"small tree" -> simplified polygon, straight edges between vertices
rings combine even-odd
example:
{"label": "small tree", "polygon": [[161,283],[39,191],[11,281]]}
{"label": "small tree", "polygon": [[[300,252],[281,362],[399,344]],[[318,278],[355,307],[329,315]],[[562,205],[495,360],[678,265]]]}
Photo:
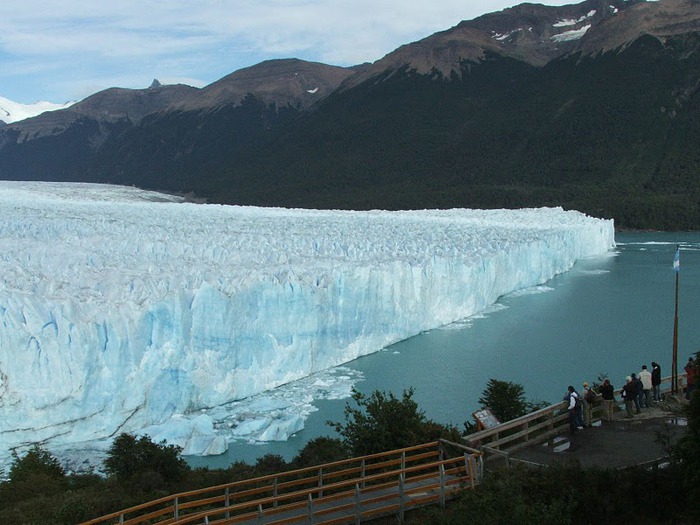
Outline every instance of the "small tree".
{"label": "small tree", "polygon": [[413,399],[413,389],[404,390],[400,399],[389,393],[375,391],[368,397],[354,389],[351,397],[359,407],[354,409],[347,403],[344,410],[345,422],[327,422],[340,434],[343,445],[355,456],[366,455],[419,444],[443,437],[454,439],[457,432],[454,427],[442,425],[427,419]]}
{"label": "small tree", "polygon": [[13,460],[9,472],[9,482],[0,485],[0,509],[9,503],[14,504],[18,502],[30,500],[37,497],[44,498],[60,493],[66,489],[68,482],[64,469],[53,455],[38,445],[34,445],[22,458],[17,453],[13,453]]}
{"label": "small tree", "polygon": [[396,398],[392,392],[388,394],[382,391],[375,391],[368,397],[353,388],[352,398],[359,407],[354,409],[347,403],[344,410],[345,423],[335,422],[328,422],[340,435],[347,448],[356,456],[366,455],[414,445],[421,441],[421,433],[425,418],[423,412],[419,410],[416,402],[412,399],[413,389],[404,390],[401,399]]}
{"label": "small tree", "polygon": [[167,445],[165,441],[157,444],[152,441],[149,436],[145,435],[139,438],[127,433],[121,433],[113,442],[108,452],[107,457],[104,462],[105,471],[120,481],[131,481],[138,477],[144,477],[152,478],[154,473],[167,483],[181,481],[189,470],[189,466],[179,455],[181,448],[174,445]]}
{"label": "small tree", "polygon": [[344,444],[340,439],[328,437],[319,437],[309,441],[299,453],[292,461],[293,468],[300,468],[343,460],[348,458],[348,452]]}
{"label": "small tree", "polygon": [[49,452],[38,445],[34,445],[21,459],[15,451],[14,456],[9,475],[10,482],[15,483],[25,481],[38,476],[55,480],[61,480],[65,478],[65,472],[59,461]]}
{"label": "small tree", "polygon": [[258,458],[254,467],[256,476],[263,476],[276,473],[283,472],[288,469],[288,465],[282,456],[275,454],[267,454],[259,458]]}
{"label": "small tree", "polygon": [[522,385],[510,382],[501,381],[491,378],[487,383],[486,387],[478,401],[483,408],[489,408],[494,415],[502,422],[506,422],[524,415],[540,408],[545,404],[541,403],[535,403],[527,401],[525,397],[524,387]]}

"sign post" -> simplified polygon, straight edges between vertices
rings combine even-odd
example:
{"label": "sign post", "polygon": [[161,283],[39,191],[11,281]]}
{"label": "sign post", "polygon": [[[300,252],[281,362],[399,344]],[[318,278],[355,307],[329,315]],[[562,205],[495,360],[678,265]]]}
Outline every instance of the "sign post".
{"label": "sign post", "polygon": [[675,274],[675,312],[674,317],[673,340],[672,366],[671,387],[672,394],[678,394],[679,390],[678,383],[678,311],[679,280],[680,266],[680,262],[679,258],[680,254],[680,247],[677,245],[673,262],[673,266]]}

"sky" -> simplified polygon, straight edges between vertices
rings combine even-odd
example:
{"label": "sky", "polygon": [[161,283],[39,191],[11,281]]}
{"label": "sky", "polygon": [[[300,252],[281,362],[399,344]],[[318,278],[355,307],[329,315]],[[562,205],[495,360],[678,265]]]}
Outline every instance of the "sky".
{"label": "sky", "polygon": [[[156,77],[163,84],[183,83],[198,87],[203,87],[235,71],[269,59],[294,58],[340,66],[348,66],[375,61],[397,48],[481,15],[522,3],[516,0],[139,0],[1,0],[0,5],[0,96],[24,104],[46,101],[56,103],[76,101],[109,87],[147,88]],[[577,0],[541,0],[546,5],[576,4]]]}

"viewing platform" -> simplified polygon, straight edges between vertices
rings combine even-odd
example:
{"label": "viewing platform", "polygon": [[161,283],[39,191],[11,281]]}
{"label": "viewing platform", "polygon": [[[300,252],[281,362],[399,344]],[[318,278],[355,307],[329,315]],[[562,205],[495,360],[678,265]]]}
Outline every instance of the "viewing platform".
{"label": "viewing platform", "polygon": [[559,463],[575,462],[585,467],[621,468],[637,465],[644,465],[665,462],[669,452],[659,437],[668,438],[670,443],[675,443],[684,433],[687,420],[678,414],[681,403],[661,402],[647,409],[641,408],[642,412],[631,419],[625,418],[624,411],[617,412],[611,422],[597,420],[592,426],[573,434],[565,434],[554,439],[551,445],[547,443],[531,446],[511,454],[511,460],[544,465]]}
{"label": "viewing platform", "polygon": [[655,403],[649,408],[642,408],[640,413],[628,419],[622,406],[620,389],[615,391],[616,407],[612,421],[602,421],[602,406],[597,402],[593,409],[593,425],[570,434],[568,421],[567,402],[562,402],[465,437],[468,445],[484,452],[487,468],[503,462],[507,465],[522,463],[534,466],[545,466],[557,463],[577,463],[584,467],[619,468],[664,463],[668,457],[667,446],[676,442],[684,433],[687,422],[684,412],[686,401],[682,395],[671,395],[670,390],[670,376],[662,381],[662,401]]}

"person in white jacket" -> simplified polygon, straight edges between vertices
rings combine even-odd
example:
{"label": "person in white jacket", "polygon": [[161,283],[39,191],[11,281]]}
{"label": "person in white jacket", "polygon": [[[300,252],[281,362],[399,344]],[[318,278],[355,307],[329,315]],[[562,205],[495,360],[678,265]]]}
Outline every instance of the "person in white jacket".
{"label": "person in white jacket", "polygon": [[638,375],[643,387],[643,394],[640,398],[640,404],[642,407],[651,408],[652,383],[652,379],[651,372],[648,371],[646,365],[643,365],[641,370]]}

